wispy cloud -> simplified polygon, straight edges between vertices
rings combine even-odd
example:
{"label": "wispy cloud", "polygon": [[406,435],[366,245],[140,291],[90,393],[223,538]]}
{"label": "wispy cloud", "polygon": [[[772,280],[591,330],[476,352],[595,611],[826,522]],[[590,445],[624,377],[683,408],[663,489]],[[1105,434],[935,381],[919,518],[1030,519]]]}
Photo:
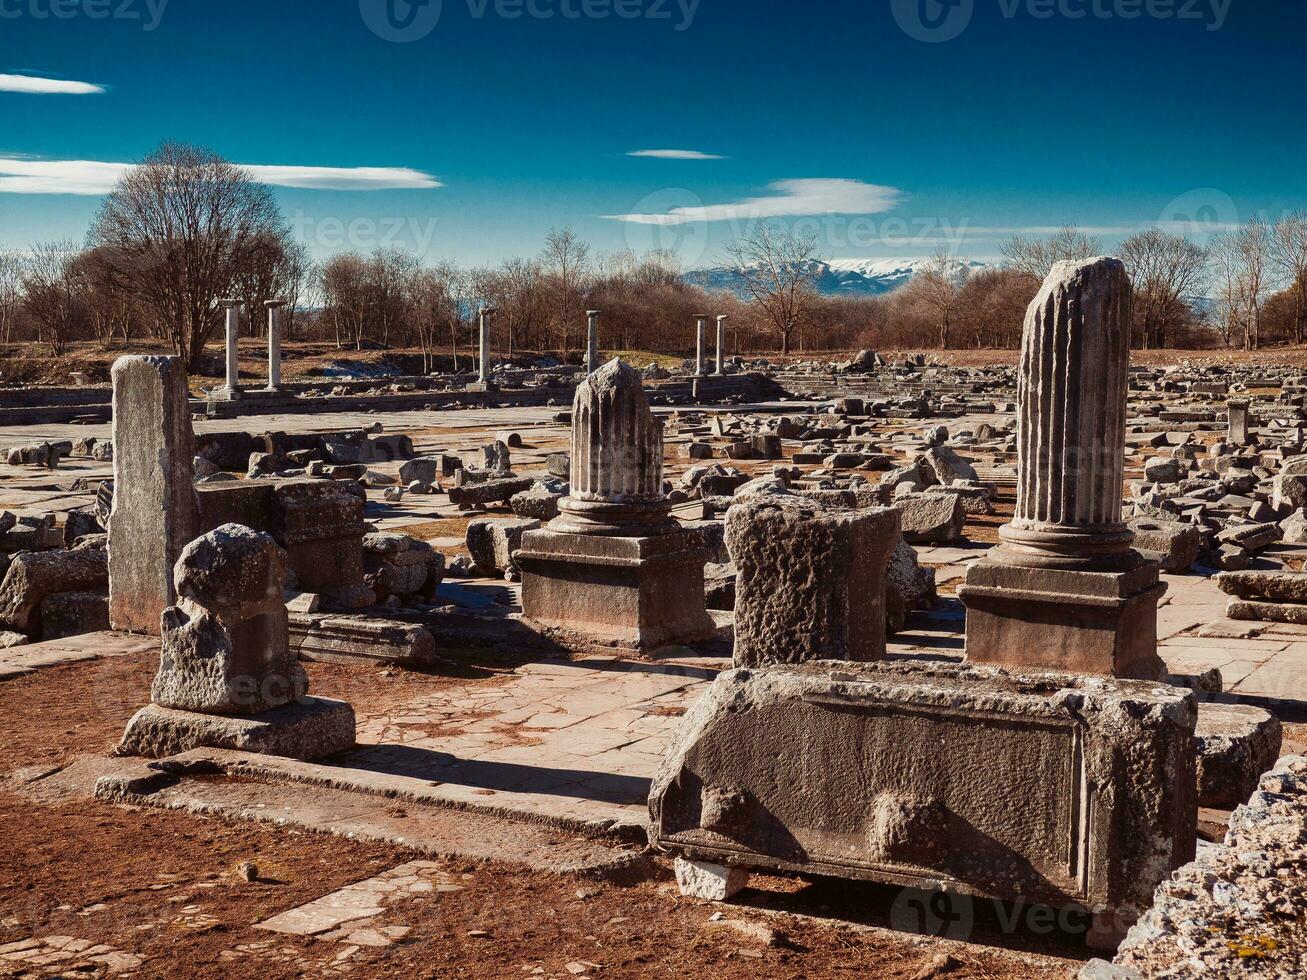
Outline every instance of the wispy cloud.
{"label": "wispy cloud", "polygon": [[627,156],[632,157],[677,160],[692,160],[699,161],[722,160],[727,158],[723,156],[711,154],[696,150],[670,149],[651,149],[628,152]]}
{"label": "wispy cloud", "polygon": [[684,223],[832,214],[875,214],[890,210],[903,198],[902,192],[896,188],[840,178],[808,178],[778,181],[768,185],[771,195],[755,197],[732,203],[703,206],[680,206],[663,213],[612,215],[604,216],[611,219],[640,224],[659,225],[679,225]]}
{"label": "wispy cloud", "polygon": [[37,76],[17,74],[0,74],[0,92],[45,95],[85,95],[104,94],[107,90],[104,86],[87,82],[56,79]]}
{"label": "wispy cloud", "polygon": [[[132,169],[133,164],[82,160],[39,160],[16,157],[0,157],[0,193],[96,195],[107,194],[121,177]],[[444,186],[434,176],[415,169],[374,167],[346,168],[299,166],[246,165],[245,169],[257,180],[272,186],[320,190],[363,191],[402,189],[432,189]]]}

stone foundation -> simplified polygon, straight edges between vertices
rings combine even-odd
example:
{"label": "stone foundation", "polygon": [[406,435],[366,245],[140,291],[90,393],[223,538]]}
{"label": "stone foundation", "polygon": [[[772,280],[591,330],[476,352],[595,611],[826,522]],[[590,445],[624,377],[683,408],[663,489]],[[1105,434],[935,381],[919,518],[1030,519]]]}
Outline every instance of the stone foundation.
{"label": "stone foundation", "polygon": [[151,704],[139,710],[129,722],[116,755],[161,758],[200,748],[221,748],[307,760],[323,758],[353,748],[355,741],[355,715],[350,703],[322,698],[306,697],[300,701],[252,716],[238,717],[175,710]]}
{"label": "stone foundation", "polygon": [[523,615],[543,625],[590,634],[600,641],[641,649],[701,641],[713,637],[718,629],[704,606],[704,568],[708,555],[700,536],[687,530],[647,537],[606,537],[545,530],[527,531],[514,558],[522,573]]}

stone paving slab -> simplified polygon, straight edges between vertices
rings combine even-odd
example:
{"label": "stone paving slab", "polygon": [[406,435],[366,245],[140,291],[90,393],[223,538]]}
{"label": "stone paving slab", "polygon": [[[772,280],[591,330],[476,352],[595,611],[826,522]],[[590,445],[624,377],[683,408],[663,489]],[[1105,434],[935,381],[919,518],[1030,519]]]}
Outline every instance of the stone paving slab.
{"label": "stone paving slab", "polygon": [[0,650],[0,681],[27,675],[41,669],[98,659],[109,656],[139,656],[157,662],[159,645],[158,639],[114,632],[97,632],[62,639],[31,644]]}

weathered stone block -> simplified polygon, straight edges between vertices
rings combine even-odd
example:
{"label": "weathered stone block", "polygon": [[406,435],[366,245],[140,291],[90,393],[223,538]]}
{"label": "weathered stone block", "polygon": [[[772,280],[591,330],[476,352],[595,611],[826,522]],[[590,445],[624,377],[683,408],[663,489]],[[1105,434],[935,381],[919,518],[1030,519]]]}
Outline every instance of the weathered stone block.
{"label": "weathered stone block", "polygon": [[131,719],[115,754],[156,758],[164,758],[199,748],[217,748],[287,757],[308,761],[327,757],[353,748],[355,743],[355,715],[350,703],[329,699],[306,697],[299,701],[249,717],[232,717],[172,709],[153,704],[140,709]]}
{"label": "weathered stone block", "polygon": [[110,619],[115,629],[158,635],[162,611],[174,601],[172,570],[184,546],[198,534],[198,517],[193,483],[192,460],[195,455],[188,403],[187,375],[181,358],[133,355],[121,358],[112,367],[113,399],[114,488],[109,545]]}
{"label": "weathered stone block", "polygon": [[735,664],[749,666],[817,660],[874,660],[884,656],[884,569],[899,539],[898,514],[890,509],[833,510],[807,498],[784,495],[752,497],[731,507],[726,516],[726,546],[739,572],[736,585]]}
{"label": "weathered stone block", "polygon": [[1279,721],[1264,709],[1249,705],[1202,702],[1199,706],[1196,733],[1198,796],[1200,806],[1231,809],[1246,802],[1257,788],[1261,776],[1271,768],[1279,756],[1282,742],[1282,727]]}
{"label": "weathered stone block", "polygon": [[977,896],[1094,910],[1100,919],[1128,923],[1151,904],[1153,888],[1193,855],[1196,839],[1194,732],[1196,710],[1193,693],[1160,684],[945,665],[827,662],[761,670],[737,669],[721,674],[687,716],[653,783],[650,795],[651,841],[681,858],[720,865],[762,867],[943,889]]}
{"label": "weathered stone block", "polygon": [[514,556],[522,546],[523,534],[540,528],[541,522],[535,518],[512,519],[499,519],[486,518],[470,521],[466,533],[466,544],[475,566],[485,574],[501,574],[516,568]]}
{"label": "weathered stone block", "polygon": [[77,549],[18,553],[11,561],[0,585],[0,628],[16,631],[35,638],[41,632],[40,607],[43,600],[57,593],[97,590],[108,585],[109,559],[103,548],[83,547]]}
{"label": "weathered stone block", "polygon": [[955,541],[962,537],[966,514],[961,497],[957,494],[941,492],[937,493],[914,493],[896,496],[893,501],[893,508],[900,513],[903,536],[911,543],[945,543]]}

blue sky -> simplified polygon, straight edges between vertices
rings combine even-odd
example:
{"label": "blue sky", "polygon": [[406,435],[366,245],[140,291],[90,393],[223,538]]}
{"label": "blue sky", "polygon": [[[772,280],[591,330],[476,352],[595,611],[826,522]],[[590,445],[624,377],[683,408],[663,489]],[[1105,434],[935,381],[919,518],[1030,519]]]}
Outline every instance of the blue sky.
{"label": "blue sky", "polygon": [[115,171],[94,164],[131,163],[168,138],[200,143],[239,163],[266,168],[287,219],[319,259],[344,248],[393,244],[471,264],[536,253],[551,226],[570,225],[600,252],[670,245],[692,266],[712,263],[731,236],[763,217],[804,223],[830,258],[929,255],[943,239],[960,255],[989,258],[1008,234],[1072,222],[1101,231],[1108,243],[1159,220],[1200,237],[1226,224],[1307,206],[1307,134],[1300,97],[1307,5],[1289,0],[813,0],[434,0],[418,8],[397,0],[0,0],[0,247],[83,235],[101,199],[93,194]]}

